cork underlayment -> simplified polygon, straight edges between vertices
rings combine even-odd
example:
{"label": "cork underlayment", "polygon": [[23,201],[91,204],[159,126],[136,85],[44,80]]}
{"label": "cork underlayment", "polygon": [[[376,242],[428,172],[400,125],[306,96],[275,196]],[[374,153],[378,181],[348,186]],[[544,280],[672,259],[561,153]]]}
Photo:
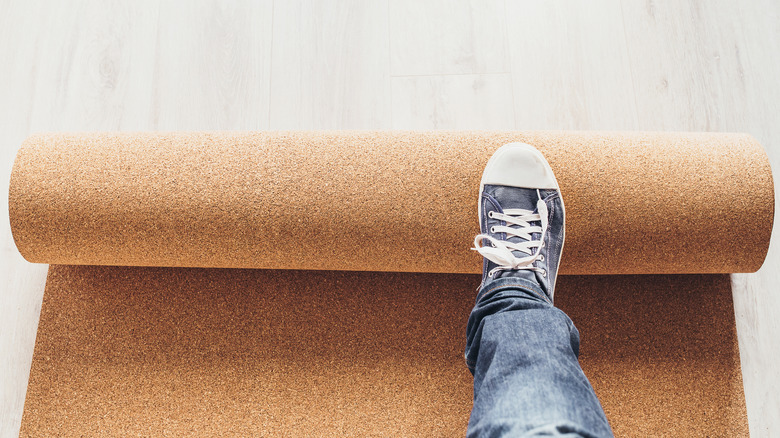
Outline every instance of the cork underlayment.
{"label": "cork underlayment", "polygon": [[522,140],[542,149],[558,177],[567,209],[567,239],[560,271],[566,274],[664,274],[668,275],[561,276],[555,302],[571,316],[583,335],[582,361],[618,436],[738,436],[748,434],[729,278],[715,273],[750,272],[761,266],[769,244],[774,204],[771,171],[762,147],[750,136],[737,134],[508,132],[257,132],[249,133],[52,134],[30,137],[17,155],[8,192],[12,234],[21,253],[30,261],[50,264],[22,424],[22,435],[308,435],[454,436],[464,433],[471,405],[471,378],[462,359],[466,320],[474,298],[481,260],[469,247],[477,230],[476,205],[480,174],[490,154],[502,144]]}
{"label": "cork underlayment", "polygon": [[29,261],[54,264],[244,268],[315,269],[368,271],[481,273],[481,257],[468,248],[478,230],[477,201],[481,174],[491,153],[506,142],[525,141],[539,148],[547,157],[559,181],[567,212],[567,233],[561,274],[749,273],[760,268],[768,248],[774,207],[771,171],[764,149],[750,135],[703,133],[494,132],[345,132],[99,133],[30,136],[18,153],[11,176],[9,208],[13,237],[22,255]]}
{"label": "cork underlayment", "polygon": [[[466,321],[480,277],[473,275],[310,271],[52,266],[47,283],[22,425],[21,436],[184,436],[464,436],[471,405],[472,381],[463,358]],[[556,304],[570,315],[582,334],[581,362],[604,407],[617,436],[747,436],[747,423],[728,275],[649,275],[641,276],[561,276],[556,292]]]}

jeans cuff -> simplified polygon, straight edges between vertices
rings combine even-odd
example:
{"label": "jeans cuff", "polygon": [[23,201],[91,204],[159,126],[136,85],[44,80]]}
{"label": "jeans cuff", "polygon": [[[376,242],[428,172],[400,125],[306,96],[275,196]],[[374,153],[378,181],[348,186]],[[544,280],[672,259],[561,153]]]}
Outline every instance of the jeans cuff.
{"label": "jeans cuff", "polygon": [[503,278],[499,278],[489,282],[482,286],[477,295],[476,303],[507,289],[521,290],[522,294],[532,299],[540,300],[552,305],[552,302],[539,285],[539,284],[523,278],[513,277],[507,277]]}

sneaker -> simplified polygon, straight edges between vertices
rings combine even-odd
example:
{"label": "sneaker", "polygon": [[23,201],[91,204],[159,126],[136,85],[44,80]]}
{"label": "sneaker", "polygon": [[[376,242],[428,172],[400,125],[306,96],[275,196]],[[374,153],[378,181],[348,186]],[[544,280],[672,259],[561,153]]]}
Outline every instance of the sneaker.
{"label": "sneaker", "polygon": [[488,161],[481,180],[478,210],[479,214],[481,233],[475,237],[474,249],[484,257],[483,279],[480,288],[499,278],[518,277],[537,283],[552,304],[559,263],[565,236],[565,210],[557,181],[549,164],[540,152],[531,145],[520,143],[510,143],[499,148]]}

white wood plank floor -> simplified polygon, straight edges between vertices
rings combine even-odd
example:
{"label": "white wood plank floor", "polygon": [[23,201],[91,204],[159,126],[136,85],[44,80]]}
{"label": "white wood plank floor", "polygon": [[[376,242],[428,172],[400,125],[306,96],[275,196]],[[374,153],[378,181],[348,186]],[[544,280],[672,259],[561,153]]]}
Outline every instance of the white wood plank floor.
{"label": "white wood plank floor", "polygon": [[[0,192],[6,193],[14,151],[29,133],[60,130],[455,129],[574,129],[740,131],[752,133],[765,145],[775,171],[780,173],[780,3],[773,0],[728,1],[597,0],[588,2],[507,0],[243,1],[200,0],[193,2],[0,0]],[[735,307],[751,435],[780,436],[780,375],[775,368],[780,355],[780,240],[776,231],[768,260],[759,274],[733,275]],[[18,435],[47,267],[25,263],[15,250],[7,219],[7,196],[1,195],[0,226],[0,437]]]}

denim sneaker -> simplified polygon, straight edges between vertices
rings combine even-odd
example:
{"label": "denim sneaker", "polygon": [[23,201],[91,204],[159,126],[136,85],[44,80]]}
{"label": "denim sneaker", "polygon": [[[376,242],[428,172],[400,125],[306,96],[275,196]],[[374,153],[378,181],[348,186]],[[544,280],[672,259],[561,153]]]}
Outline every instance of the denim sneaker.
{"label": "denim sneaker", "polygon": [[531,145],[520,143],[512,143],[503,146],[496,151],[488,162],[482,176],[478,208],[481,232],[475,239],[473,249],[479,252],[484,258],[483,276],[481,288],[498,278],[519,277],[538,284],[552,304],[559,263],[565,236],[565,211],[558,183],[549,164],[540,152]]}

